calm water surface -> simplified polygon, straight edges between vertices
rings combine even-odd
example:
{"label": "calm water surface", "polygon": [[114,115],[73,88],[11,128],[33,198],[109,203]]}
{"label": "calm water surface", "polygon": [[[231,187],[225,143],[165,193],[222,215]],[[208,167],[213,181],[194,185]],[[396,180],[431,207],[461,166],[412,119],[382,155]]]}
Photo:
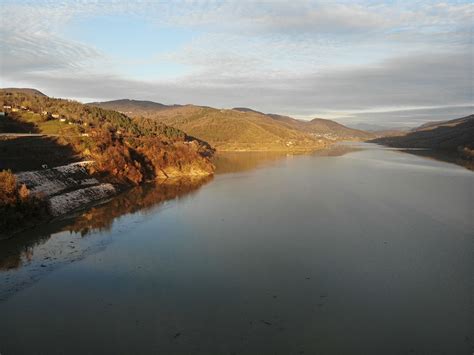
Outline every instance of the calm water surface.
{"label": "calm water surface", "polygon": [[217,158],[218,174],[212,179],[173,182],[138,187],[100,206],[0,243],[0,354],[121,354],[142,353],[165,354],[471,354],[473,350],[473,286],[474,173],[461,167],[372,145],[341,147],[314,155],[298,156],[277,156],[273,154],[227,154]]}

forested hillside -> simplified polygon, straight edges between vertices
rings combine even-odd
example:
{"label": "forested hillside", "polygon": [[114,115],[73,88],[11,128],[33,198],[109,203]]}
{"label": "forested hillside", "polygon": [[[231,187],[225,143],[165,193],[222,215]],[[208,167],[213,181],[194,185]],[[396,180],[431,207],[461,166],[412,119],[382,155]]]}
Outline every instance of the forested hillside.
{"label": "forested hillside", "polygon": [[150,178],[183,175],[211,174],[214,168],[208,158],[213,152],[207,145],[190,137],[180,130],[153,120],[145,119],[133,120],[125,114],[79,103],[71,100],[55,99],[40,95],[3,89],[0,93],[0,101],[7,115],[3,120],[11,120],[31,126],[33,133],[41,133],[60,139],[62,144],[71,146],[74,151],[84,159],[95,161],[94,168],[96,173],[111,177],[119,182],[136,184]]}

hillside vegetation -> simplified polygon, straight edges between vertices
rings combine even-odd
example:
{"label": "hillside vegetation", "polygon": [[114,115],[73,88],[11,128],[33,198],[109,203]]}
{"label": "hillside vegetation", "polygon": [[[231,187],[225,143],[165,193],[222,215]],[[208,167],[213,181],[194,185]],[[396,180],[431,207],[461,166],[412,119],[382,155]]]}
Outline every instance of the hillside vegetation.
{"label": "hillside vegetation", "polygon": [[208,142],[219,150],[228,151],[237,151],[242,150],[253,151],[257,150],[292,151],[317,149],[326,146],[333,141],[348,140],[366,140],[376,137],[372,133],[350,128],[330,120],[317,118],[310,121],[297,120],[291,117],[273,114],[268,114],[244,107],[237,107],[230,110],[221,110],[208,107],[189,105],[182,106],[178,105],[169,106],[149,101],[125,100],[116,100],[114,101],[90,103],[98,107],[113,109],[130,115],[134,117],[144,117],[156,119],[169,125],[180,129],[193,136]]}
{"label": "hillside vegetation", "polygon": [[373,140],[375,142],[394,147],[403,148],[425,148],[438,151],[453,153],[464,159],[470,160],[474,160],[474,115],[470,115],[462,118],[452,120],[436,122],[432,122],[422,125],[403,135],[394,137],[384,137]]}
{"label": "hillside vegetation", "polygon": [[71,100],[55,99],[40,95],[2,89],[0,93],[0,101],[7,112],[8,119],[16,121],[32,128],[33,133],[48,134],[57,138],[60,144],[69,146],[78,155],[87,160],[94,160],[93,172],[108,177],[117,182],[138,184],[148,179],[181,175],[199,175],[212,173],[214,168],[208,157],[212,154],[212,150],[205,144],[190,137],[180,130],[146,118],[135,120],[118,112],[82,104]]}
{"label": "hillside vegetation", "polygon": [[255,112],[242,112],[234,110],[221,110],[205,107],[187,106],[157,112],[154,117],[171,126],[181,129],[191,135],[208,142],[219,150],[241,150],[248,151],[269,150],[282,151],[301,150],[311,150],[325,147],[328,143],[323,139],[317,139],[306,133],[276,121],[269,117]]}
{"label": "hillside vegetation", "polygon": [[357,141],[370,139],[375,137],[372,133],[347,127],[332,120],[318,118],[308,121],[300,120],[287,116],[272,114],[267,114],[275,120],[282,122],[301,131],[309,133],[317,137],[323,137],[332,140],[355,140]]}
{"label": "hillside vegetation", "polygon": [[19,185],[16,180],[15,176],[10,170],[0,171],[0,240],[7,236],[7,232],[21,228],[36,223],[44,218],[49,216],[48,209],[46,202],[42,199],[33,194],[32,195],[25,185]]}
{"label": "hillside vegetation", "polygon": [[[150,118],[180,129],[192,136],[210,143],[215,148],[222,151],[303,151],[320,149],[328,145],[328,140],[323,137],[317,137],[274,119],[267,115],[251,110],[223,110],[207,107],[190,105],[180,106],[158,106],[154,108],[148,103],[134,101],[135,108],[131,107],[132,102],[128,100],[126,109],[135,117],[143,117]],[[117,110],[126,108],[115,102],[94,103],[101,107],[112,107]]]}
{"label": "hillside vegetation", "polygon": [[147,116],[154,113],[154,112],[175,107],[180,107],[180,105],[166,105],[158,103],[151,101],[137,100],[123,99],[119,99],[121,100],[116,100],[104,102],[92,102],[87,105],[89,105],[111,110],[114,110],[128,115],[139,116]]}

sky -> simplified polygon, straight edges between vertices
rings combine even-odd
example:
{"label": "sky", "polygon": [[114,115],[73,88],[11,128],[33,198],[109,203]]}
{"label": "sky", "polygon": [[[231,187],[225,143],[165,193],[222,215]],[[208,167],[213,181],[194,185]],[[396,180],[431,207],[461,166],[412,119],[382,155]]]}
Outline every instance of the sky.
{"label": "sky", "polygon": [[302,119],[327,118],[356,127],[364,128],[415,126],[427,121],[457,118],[473,113],[474,23],[474,3],[470,1],[283,1],[88,1],[0,0],[0,87],[33,87],[50,96],[75,99],[84,102],[127,98],[154,101],[166,104],[197,104],[221,108],[248,107],[264,112],[288,115]]}

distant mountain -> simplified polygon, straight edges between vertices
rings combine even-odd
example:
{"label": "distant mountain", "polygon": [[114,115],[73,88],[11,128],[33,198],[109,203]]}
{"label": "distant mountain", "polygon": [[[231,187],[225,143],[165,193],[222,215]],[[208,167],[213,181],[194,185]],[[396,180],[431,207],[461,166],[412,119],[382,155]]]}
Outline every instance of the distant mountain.
{"label": "distant mountain", "polygon": [[451,120],[438,121],[428,122],[421,125],[420,126],[413,129],[410,131],[415,132],[426,131],[435,129],[439,127],[454,127],[467,121],[472,120],[473,115],[472,115],[460,118]]}
{"label": "distant mountain", "polygon": [[276,120],[284,123],[301,131],[309,133],[317,137],[324,137],[333,140],[364,140],[376,137],[371,133],[347,127],[334,121],[326,119],[318,118],[308,121],[295,119],[291,117],[273,114],[267,114],[271,117]]}
{"label": "distant mountain", "polygon": [[175,107],[180,107],[180,105],[166,105],[159,103],[151,101],[135,100],[125,99],[116,100],[103,102],[92,102],[87,104],[89,105],[105,109],[109,109],[117,111],[132,116],[148,116],[158,111]]}
{"label": "distant mountain", "polygon": [[259,111],[244,107],[236,107],[231,110],[234,110],[244,112],[251,112],[259,114],[265,115],[264,113]]}
{"label": "distant mountain", "polygon": [[230,110],[222,110],[209,107],[189,105],[177,105],[169,106],[151,102],[131,100],[118,100],[106,102],[89,104],[94,106],[116,110],[134,117],[140,115],[158,120],[163,123],[181,130],[194,137],[207,142],[219,150],[247,150],[252,151],[265,150],[278,151],[301,150],[308,150],[320,148],[328,144],[324,138],[317,138],[307,133],[277,121],[260,112],[245,108],[238,108]]}
{"label": "distant mountain", "polygon": [[0,91],[14,93],[20,93],[32,95],[36,95],[46,97],[48,96],[36,89],[30,88],[2,88]]}
{"label": "distant mountain", "polygon": [[364,131],[351,128],[348,127],[331,120],[318,118],[308,121],[296,119],[292,117],[276,114],[267,114],[247,108],[233,108],[236,110],[246,112],[253,112],[267,116],[290,127],[310,134],[318,138],[323,137],[332,140],[364,140],[374,138],[375,135]]}
{"label": "distant mountain", "polygon": [[408,131],[411,129],[408,127],[395,126],[387,125],[381,125],[370,123],[356,123],[347,125],[350,128],[352,128],[364,131],[377,133],[382,132]]}
{"label": "distant mountain", "polygon": [[154,118],[166,124],[180,129],[192,136],[206,141],[219,150],[242,150],[255,151],[262,150],[279,151],[308,150],[322,148],[327,144],[325,139],[318,139],[307,133],[277,121],[266,115],[252,111],[230,110],[222,110],[213,108],[188,105],[155,112]]}
{"label": "distant mountain", "polygon": [[223,110],[207,107],[189,105],[181,106],[169,106],[147,101],[124,100],[89,104],[100,107],[111,109],[134,116],[140,115],[161,120],[165,124],[178,128],[195,137],[201,139],[222,150],[282,150],[305,149],[305,147],[320,146],[325,142],[341,140],[366,140],[376,137],[370,133],[350,128],[333,121],[319,118],[308,121],[300,120],[287,116],[272,114],[268,114],[244,107],[237,107],[230,110]]}
{"label": "distant mountain", "polygon": [[457,152],[467,158],[474,159],[474,115],[470,115],[462,118],[446,121],[432,122],[424,124],[401,136],[393,137],[384,137],[373,140],[375,142],[395,147],[404,148],[427,148],[435,150],[439,150]]}

